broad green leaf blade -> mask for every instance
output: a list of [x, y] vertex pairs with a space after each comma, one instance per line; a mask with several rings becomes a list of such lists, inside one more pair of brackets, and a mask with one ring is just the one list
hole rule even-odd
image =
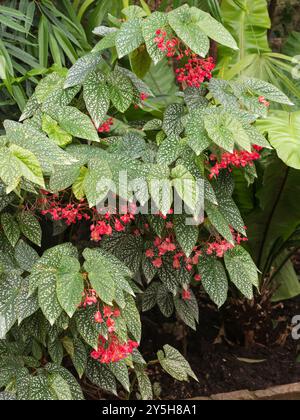
[[57, 274], [57, 297], [60, 304], [70, 318], [72, 318], [76, 310], [81, 302], [84, 289], [83, 279], [81, 274], [79, 273], [80, 267], [78, 260], [72, 257], [63, 257]]
[[226, 267], [229, 273], [231, 281], [235, 284], [238, 289], [249, 299], [253, 299], [253, 285], [258, 288], [259, 286], [258, 274], [257, 269], [251, 257], [245, 249], [244, 250], [241, 246], [237, 246], [226, 253], [224, 258]]
[[212, 258], [202, 259], [198, 266], [199, 273], [202, 277], [202, 283], [205, 290], [216, 305], [219, 307], [223, 306], [227, 299], [228, 289], [228, 282], [226, 273], [222, 263], [216, 259]]
[[51, 117], [55, 119], [63, 130], [75, 137], [96, 142], [100, 141], [95, 127], [89, 117], [74, 107], [67, 106], [65, 107], [57, 108], [55, 112], [51, 114]]
[[144, 42], [142, 30], [141, 24], [142, 26], [142, 19], [137, 17], [135, 18], [131, 19], [124, 23], [121, 28], [118, 32], [116, 38], [116, 46], [118, 54], [119, 59], [122, 58], [132, 52], [140, 46]]
[[154, 40], [156, 36], [156, 31], [159, 29], [164, 29], [168, 24], [166, 13], [154, 12], [147, 18], [143, 22], [142, 26], [143, 36], [145, 40], [146, 44], [147, 50], [155, 65], [164, 58], [165, 54], [160, 50]]
[[110, 102], [110, 98], [109, 89], [106, 83], [102, 79], [97, 72], [92, 72], [89, 76], [84, 83], [83, 87], [83, 91], [84, 99], [87, 109], [97, 129], [100, 127], [101, 123], [103, 123], [106, 115], [109, 109]]
[[79, 59], [73, 66], [69, 71], [64, 86], [65, 89], [78, 85], [82, 84], [90, 73], [99, 65], [102, 60], [101, 54], [97, 53], [90, 53], [85, 56]]
[[186, 4], [181, 7], [176, 9], [168, 14], [168, 19], [169, 23], [172, 28], [176, 33], [181, 40], [194, 52], [200, 56], [205, 57], [209, 50], [209, 40], [207, 36], [194, 21], [194, 17], [192, 12], [189, 6]]

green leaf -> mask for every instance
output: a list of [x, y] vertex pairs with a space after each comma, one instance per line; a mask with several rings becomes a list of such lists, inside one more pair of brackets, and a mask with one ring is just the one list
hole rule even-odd
[[88, 201], [90, 207], [96, 206], [102, 202], [106, 197], [109, 191], [111, 186], [109, 182], [112, 178], [112, 174], [108, 163], [104, 160], [95, 158], [90, 160], [89, 165], [88, 172], [85, 174], [83, 182], [83, 188]]
[[228, 223], [223, 215], [219, 210], [219, 207], [206, 201], [205, 208], [208, 217], [210, 222], [215, 228], [218, 232], [221, 235], [229, 242], [233, 244], [233, 237], [229, 226]]
[[105, 267], [104, 267], [102, 262], [95, 260], [85, 262], [84, 266], [89, 275], [89, 279], [93, 288], [97, 293], [101, 300], [107, 304], [112, 306], [115, 298], [115, 284], [114, 279], [110, 272], [106, 271]]
[[236, 42], [228, 30], [220, 23], [209, 14], [195, 7], [191, 7], [191, 14], [196, 24], [202, 32], [203, 32], [210, 38], [214, 40], [218, 43], [233, 49], [235, 50], [239, 49]]
[[83, 343], [80, 338], [76, 338], [78, 339], [74, 339], [74, 352], [72, 356], [71, 354], [72, 361], [77, 372], [80, 378], [82, 378], [85, 372], [87, 367], [88, 357], [86, 349], [86, 347]]
[[80, 270], [80, 265], [77, 259], [73, 257], [69, 257], [65, 256], [61, 261], [57, 274], [57, 297], [60, 304], [71, 319], [82, 300], [82, 294], [84, 290], [83, 278], [79, 272]]
[[125, 361], [119, 361], [121, 362], [111, 363], [109, 366], [110, 371], [111, 371], [127, 392], [129, 392], [130, 388], [130, 381], [129, 377], [128, 368]]
[[153, 400], [153, 394], [152, 385], [148, 375], [144, 368], [139, 366], [135, 366], [135, 372], [137, 377], [139, 390], [140, 394], [141, 394], [142, 400]]
[[51, 139], [60, 147], [64, 147], [71, 143], [72, 143], [72, 135], [69, 134], [60, 127], [56, 121], [49, 116], [45, 114], [44, 114], [42, 118], [42, 129], [49, 137]]
[[40, 307], [44, 315], [49, 322], [52, 327], [60, 316], [63, 310], [58, 301], [56, 293], [56, 277], [46, 277], [40, 281], [38, 291], [38, 299]]
[[145, 40], [148, 52], [155, 65], [165, 57], [165, 53], [160, 50], [154, 40], [156, 36], [156, 30], [165, 28], [168, 23], [167, 17], [165, 13], [155, 12], [148, 17], [144, 20], [142, 24], [142, 28], [143, 36]]
[[100, 76], [98, 72], [92, 72], [89, 76], [84, 83], [83, 88], [83, 94], [86, 107], [97, 129], [98, 129], [105, 119], [107, 113], [109, 109], [110, 101], [110, 95], [109, 90], [107, 85]]
[[162, 284], [161, 283], [157, 291], [157, 303], [161, 312], [166, 318], [170, 318], [173, 315], [174, 309], [173, 297], [170, 291], [167, 286], [168, 285]]
[[202, 283], [205, 290], [216, 305], [220, 307], [224, 304], [227, 298], [228, 290], [228, 282], [226, 273], [222, 263], [214, 258], [210, 258], [206, 259], [202, 259], [198, 266], [199, 273], [202, 277]]
[[123, 113], [128, 109], [132, 102], [133, 98], [133, 87], [131, 82], [129, 78], [125, 76], [119, 71], [115, 71], [111, 76], [108, 81], [109, 88], [110, 94], [110, 98], [115, 108], [119, 111]]
[[190, 112], [187, 120], [186, 127], [186, 132], [188, 144], [191, 148], [196, 154], [198, 156], [206, 149], [211, 145], [211, 141], [205, 129], [203, 114], [202, 110], [195, 110]]
[[80, 175], [80, 166], [76, 164], [72, 165], [58, 166], [55, 166], [55, 171], [51, 174], [49, 186], [52, 192], [53, 191], [58, 192], [58, 191], [62, 191], [68, 188], [77, 180], [79, 175]]
[[191, 298], [188, 300], [183, 300], [181, 296], [177, 297], [174, 299], [175, 307], [177, 314], [182, 321], [191, 328], [196, 331], [197, 327], [196, 323], [200, 322], [199, 321], [199, 312], [198, 303], [196, 298], [192, 291], [191, 292]]
[[170, 165], [175, 161], [177, 160], [180, 155], [181, 150], [182, 152], [182, 147], [181, 140], [179, 137], [175, 136], [170, 136], [163, 141], [160, 146], [157, 155], [157, 163], [161, 165]]
[[300, 111], [290, 113], [285, 111], [271, 110], [268, 119], [256, 121], [256, 125], [261, 132], [268, 134], [268, 139], [273, 147], [275, 148], [280, 159], [289, 166], [296, 169], [300, 169], [300, 151], [299, 146], [300, 124]]
[[86, 79], [89, 74], [99, 65], [102, 60], [101, 54], [97, 53], [90, 53], [85, 56], [79, 59], [73, 66], [69, 71], [64, 86], [65, 89], [78, 85], [82, 84]]
[[249, 78], [242, 80], [242, 83], [245, 88], [258, 95], [263, 96], [270, 101], [278, 102], [278, 103], [292, 106], [294, 105], [286, 95], [273, 85], [263, 80], [258, 79], [254, 78]]
[[141, 26], [142, 22], [141, 18], [136, 17], [125, 22], [120, 29], [117, 34], [116, 41], [116, 46], [119, 59], [122, 58], [132, 52], [142, 44], [144, 40]]
[[125, 319], [128, 331], [132, 334], [133, 338], [138, 342], [142, 341], [141, 340], [141, 332], [142, 328], [141, 324], [140, 315], [135, 302], [134, 298], [128, 294], [125, 295], [126, 305], [122, 311], [122, 315]]
[[77, 381], [71, 373], [66, 369], [60, 366], [59, 366], [52, 364], [47, 364], [45, 368], [49, 373], [58, 373], [64, 380], [69, 386], [72, 395], [72, 399], [75, 400], [84, 400], [83, 394], [80, 386]]
[[199, 232], [198, 226], [187, 225], [187, 220], [185, 215], [175, 215], [174, 219], [176, 238], [185, 254], [188, 258], [191, 254], [193, 249], [196, 245], [198, 240]]
[[45, 185], [42, 170], [40, 164], [34, 154], [27, 150], [23, 148], [16, 145], [12, 144], [9, 149], [12, 155], [16, 160], [16, 165], [18, 165], [20, 172], [24, 178], [34, 183], [43, 187]]
[[96, 323], [94, 317], [96, 310], [96, 306], [91, 306], [80, 310], [76, 312], [75, 318], [76, 324], [77, 329], [80, 335], [85, 342], [94, 349], [97, 350], [98, 348], [98, 342], [100, 331], [100, 325]]
[[51, 113], [51, 117], [57, 121], [62, 129], [73, 136], [83, 139], [92, 141], [99, 142], [99, 137], [95, 128], [92, 122], [88, 116], [84, 114], [76, 108], [69, 106], [65, 106], [67, 107], [56, 108], [55, 113]]
[[141, 46], [141, 47], [137, 49], [130, 54], [130, 62], [131, 68], [134, 73], [138, 78], [143, 79], [149, 71], [152, 61], [145, 47], [146, 46]]
[[165, 345], [163, 349], [165, 351], [159, 351], [157, 355], [160, 363], [164, 370], [174, 378], [180, 381], [188, 381], [189, 376], [198, 381], [197, 377], [192, 370], [189, 364], [179, 351], [169, 345]]
[[72, 191], [77, 200], [80, 200], [84, 198], [85, 197], [84, 184], [85, 178], [88, 172], [88, 170], [87, 168], [83, 166], [80, 170], [79, 174], [72, 186]]
[[[59, 147], [40, 130], [30, 125], [21, 124], [10, 121], [5, 121], [4, 124], [6, 130], [6, 134], [10, 142], [24, 148], [34, 154], [38, 160], [44, 172], [49, 173], [53, 172], [55, 163], [57, 165], [70, 165], [78, 162], [75, 158], [68, 154]], [[1, 177], [1, 170], [0, 175]]]
[[42, 234], [41, 226], [36, 218], [32, 213], [27, 211], [28, 212], [23, 212], [18, 215], [19, 224], [22, 234], [28, 239], [36, 245], [41, 246]]
[[249, 299], [253, 299], [253, 285], [258, 288], [259, 286], [259, 282], [257, 269], [250, 255], [245, 249], [240, 246], [236, 246], [236, 247], [226, 253], [224, 258], [226, 267], [229, 273], [231, 281], [235, 284], [238, 289]]
[[94, 384], [100, 388], [113, 394], [117, 395], [116, 383], [115, 376], [111, 372], [107, 366], [101, 364], [97, 361], [90, 359], [88, 362], [87, 370], [86, 374], [88, 379]]
[[15, 248], [15, 256], [16, 260], [21, 268], [27, 272], [31, 272], [32, 268], [36, 263], [39, 259], [39, 256], [37, 252], [30, 246], [25, 242], [22, 240], [20, 240]]
[[179, 136], [182, 132], [184, 128], [183, 126], [182, 119], [184, 113], [184, 109], [183, 105], [179, 104], [172, 104], [167, 107], [167, 108], [165, 112], [163, 123], [163, 129], [167, 135], [168, 136]]
[[205, 127], [209, 136], [213, 141], [215, 143], [222, 148], [231, 153], [232, 153], [234, 149], [235, 139], [234, 134], [232, 129], [232, 125], [233, 119], [229, 114], [225, 113], [220, 114], [219, 112], [214, 112], [206, 116], [204, 121]]
[[209, 46], [210, 46], [208, 37], [202, 32], [197, 23], [195, 23], [195, 18], [192, 11], [186, 3], [185, 5], [170, 12], [169, 11], [168, 18], [169, 24], [176, 33], [181, 40], [194, 52], [202, 57], [206, 56], [209, 50]]
[[5, 234], [7, 238], [13, 247], [15, 247], [20, 237], [20, 230], [18, 224], [12, 215], [8, 213], [3, 213], [1, 216], [1, 224]]
[[55, 400], [64, 401], [69, 401], [73, 400], [71, 390], [67, 382], [63, 379], [61, 375], [57, 373], [51, 373], [49, 377], [49, 386], [51, 390], [53, 397]]

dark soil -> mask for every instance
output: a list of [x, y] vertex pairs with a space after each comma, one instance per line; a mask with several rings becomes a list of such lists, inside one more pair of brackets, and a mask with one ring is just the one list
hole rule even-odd
[[[235, 304], [231, 304], [221, 312], [204, 300], [200, 305], [200, 324], [197, 333], [190, 333], [180, 323], [171, 332], [172, 324], [161, 323], [157, 314], [151, 313], [151, 323], [144, 320], [145, 329], [144, 334], [143, 352], [148, 360], [155, 359], [155, 353], [167, 342], [185, 353], [188, 360], [199, 379], [199, 384], [193, 380], [188, 384], [175, 381], [156, 367], [151, 371], [152, 381], [156, 383], [157, 397], [163, 399], [183, 399], [245, 389], [254, 390], [264, 389], [272, 386], [300, 382], [300, 364], [296, 361], [300, 343], [291, 338], [291, 325], [292, 319], [296, 314], [300, 314], [300, 297], [278, 305], [270, 306], [271, 318], [268, 310], [265, 314], [272, 322], [257, 321], [257, 315], [251, 322], [252, 314], [257, 313], [257, 307], [247, 308], [242, 303], [238, 313], [243, 313], [243, 317], [239, 316], [238, 323], [227, 318], [229, 309], [235, 314]], [[260, 325], [259, 331], [251, 330], [255, 323]], [[157, 315], [157, 323], [152, 323], [153, 315]], [[229, 320], [224, 324], [223, 319]], [[189, 335], [184, 337], [185, 333]]]

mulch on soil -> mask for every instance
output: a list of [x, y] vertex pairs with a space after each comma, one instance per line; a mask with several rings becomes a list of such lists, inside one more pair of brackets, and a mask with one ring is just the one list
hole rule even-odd
[[[165, 344], [170, 344], [184, 352], [193, 369], [199, 378], [199, 384], [192, 380], [188, 384], [175, 381], [161, 371], [158, 367], [154, 367], [150, 374], [157, 390], [157, 397], [163, 399], [184, 399], [244, 389], [256, 390], [300, 381], [300, 364], [296, 361], [300, 343], [291, 338], [291, 323], [294, 316], [300, 313], [300, 297], [293, 300], [270, 306], [271, 317], [263, 323], [262, 318], [259, 322], [260, 326], [259, 331], [251, 331], [252, 326], [258, 323], [254, 316], [251, 323], [251, 316], [257, 312], [253, 307], [253, 313], [245, 311], [236, 324], [229, 319], [227, 326], [224, 320], [228, 320], [228, 310], [233, 313], [233, 320], [236, 316], [234, 306], [230, 305], [220, 312], [206, 301], [200, 302], [200, 323], [197, 333], [191, 333], [179, 323], [172, 332], [172, 324], [164, 321], [157, 313], [153, 313], [144, 321], [146, 325], [142, 350], [148, 360], [156, 358], [154, 353]], [[247, 344], [250, 335], [252, 339], [251, 345]], [[244, 330], [246, 339], [240, 334]], [[186, 331], [188, 336], [184, 337]]]

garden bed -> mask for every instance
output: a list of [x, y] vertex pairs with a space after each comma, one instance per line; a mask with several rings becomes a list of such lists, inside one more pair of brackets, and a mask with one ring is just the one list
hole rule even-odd
[[[208, 306], [206, 302], [200, 305], [200, 325], [197, 333], [191, 333], [191, 337], [186, 340], [181, 340], [183, 352], [186, 343], [190, 343], [187, 348], [187, 355], [192, 367], [199, 379], [199, 383], [192, 381], [187, 384], [174, 381], [167, 375], [161, 374], [161, 370], [153, 370], [152, 379], [162, 391], [160, 398], [165, 399], [183, 399], [194, 398], [198, 396], [207, 397], [218, 394], [222, 394], [245, 389], [251, 391], [262, 390], [277, 386], [296, 383], [300, 381], [300, 363], [296, 362], [299, 343], [292, 339], [290, 330], [291, 320], [294, 315], [300, 313], [300, 297], [281, 304], [277, 304], [272, 307], [272, 318], [274, 327], [269, 332], [269, 325], [264, 325], [260, 332], [260, 340], [248, 348], [241, 342], [240, 331], [236, 330], [235, 338], [232, 329], [228, 332], [228, 327], [222, 328], [224, 312], [219, 312], [212, 306]], [[144, 344], [146, 356], [151, 357], [151, 349], [156, 350], [160, 345], [160, 341], [173, 342], [180, 349], [180, 344], [173, 335], [167, 332], [170, 326], [166, 323], [159, 327], [159, 321], [152, 329], [148, 326], [150, 334], [145, 335]], [[158, 327], [160, 334], [154, 333]], [[154, 341], [153, 337], [157, 337], [159, 341]], [[180, 336], [180, 327], [177, 332]]]

